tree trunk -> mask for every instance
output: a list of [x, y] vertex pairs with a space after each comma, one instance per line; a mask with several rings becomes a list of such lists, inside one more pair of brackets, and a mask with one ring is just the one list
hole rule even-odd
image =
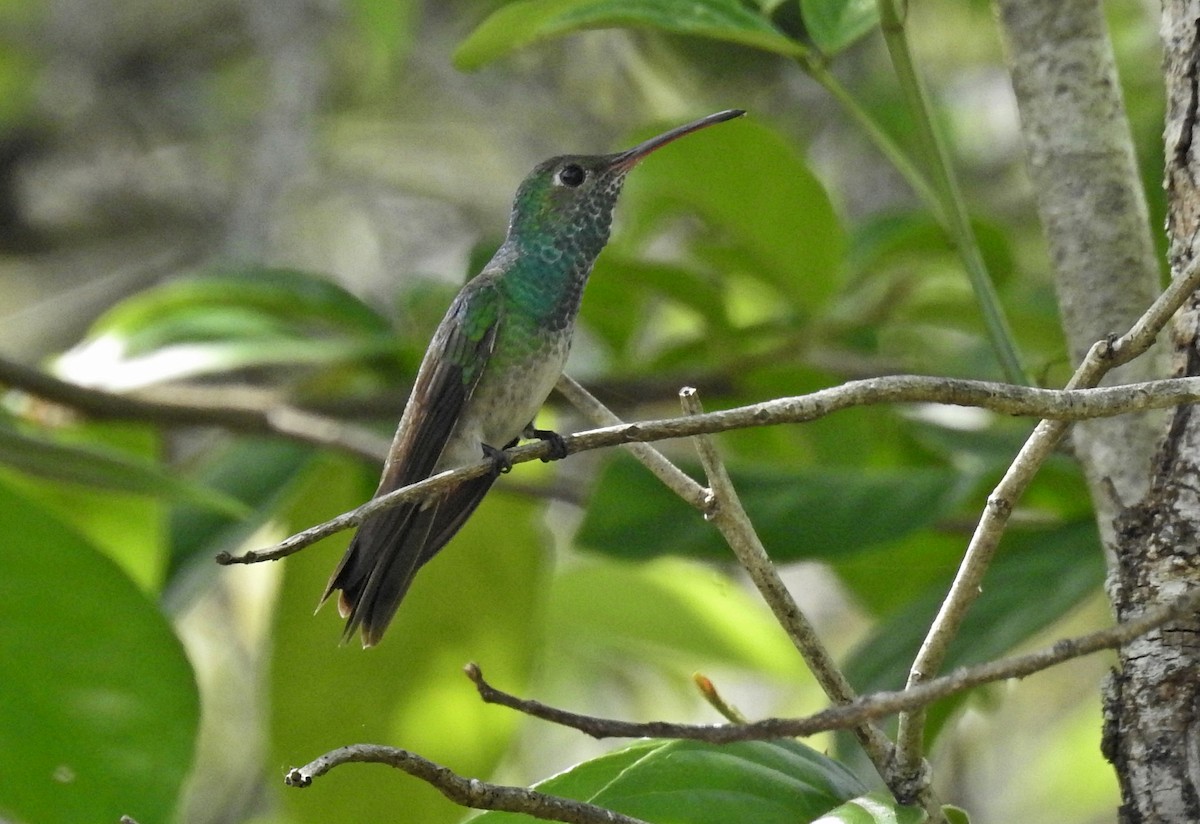
[[[1122, 795], [1121, 822], [1200, 822], [1200, 616], [1192, 616], [1136, 640], [1120, 650], [1119, 667], [1107, 684], [1104, 752], [1117, 769]], [[1117, 615], [1123, 621], [1200, 583], [1200, 419], [1189, 406], [1175, 411], [1166, 439], [1154, 464], [1150, 489], [1141, 501], [1125, 510], [1118, 522], [1117, 562], [1113, 572], [1111, 590]], [[1192, 149], [1197, 123], [1200, 0], [1166, 0], [1163, 5], [1164, 64], [1168, 99], [1165, 139], [1170, 263], [1175, 276], [1196, 257], [1200, 225], [1200, 165]], [[1194, 296], [1177, 317], [1172, 341], [1177, 375], [1200, 375], [1200, 301]]]
[[[1099, 0], [1063, 0], [1057, 3], [998, 0], [1020, 109], [1028, 163], [1051, 253], [1065, 333], [1076, 361], [1095, 340], [1125, 331], [1158, 292], [1157, 273], [1129, 133]], [[1110, 552], [1109, 588], [1116, 616], [1125, 621], [1197, 584], [1200, 573], [1200, 419], [1187, 406], [1176, 411], [1153, 460], [1163, 429], [1153, 420], [1124, 417], [1077, 427], [1072, 440], [1093, 492], [1101, 533]], [[1116, 768], [1122, 795], [1121, 822], [1197, 822], [1200, 816], [1200, 622], [1194, 619], [1163, 627], [1120, 650], [1119, 666], [1106, 686], [1104, 752]], [[1166, 0], [1163, 21], [1169, 106], [1166, 130], [1167, 173], [1172, 271], [1177, 273], [1195, 257], [1200, 221], [1200, 167], [1192, 150], [1197, 121], [1200, 0]], [[1200, 375], [1200, 301], [1194, 300], [1177, 321], [1174, 345], [1178, 374]], [[1118, 376], [1122, 382], [1159, 376], [1155, 360], [1142, 359]]]
[[[1026, 160], [1050, 254], [1063, 327], [1073, 364], [1077, 365], [1095, 341], [1125, 333], [1159, 294], [1159, 273], [1144, 195], [1100, 0], [997, 0], [1021, 121]], [[1163, 415], [1151, 414], [1091, 421], [1074, 427], [1071, 440], [1091, 489], [1102, 539], [1110, 548], [1114, 539], [1113, 522], [1123, 503], [1139, 500], [1148, 488], [1151, 460], [1163, 430]], [[1156, 350], [1108, 374], [1105, 384], [1131, 383], [1162, 377], [1165, 369]]]

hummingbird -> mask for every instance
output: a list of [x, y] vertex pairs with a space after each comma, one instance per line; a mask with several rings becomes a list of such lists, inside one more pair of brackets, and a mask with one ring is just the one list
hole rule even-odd
[[534, 428], [534, 418], [563, 372], [583, 292], [596, 259], [609, 238], [612, 213], [628, 171], [650, 153], [683, 136], [745, 114], [740, 109], [717, 112], [668, 131], [621, 152], [604, 155], [563, 155], [538, 164], [518, 187], [504, 242], [483, 269], [462, 287], [437, 328], [423, 358], [387, 458], [375, 497], [487, 456], [493, 461], [493, 470], [430, 499], [403, 504], [376, 513], [362, 521], [322, 595], [321, 604], [337, 589], [339, 612], [346, 620], [343, 642], [360, 630], [364, 648], [378, 644], [419, 568], [431, 559], [462, 527], [499, 475], [512, 467], [504, 451], [524, 438], [551, 441], [551, 459], [566, 457], [565, 443], [556, 432]]

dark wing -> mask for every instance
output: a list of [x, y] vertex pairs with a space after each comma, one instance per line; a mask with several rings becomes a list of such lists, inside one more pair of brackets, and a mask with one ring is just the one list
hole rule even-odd
[[[500, 297], [493, 280], [484, 274], [462, 289], [438, 328], [426, 352], [394, 442], [375, 497], [430, 477], [491, 355], [501, 311]], [[343, 638], [348, 638], [361, 626], [364, 647], [376, 644], [394, 615], [418, 568], [446, 543], [485, 494], [493, 479], [484, 475], [432, 501], [403, 504], [376, 513], [361, 524], [327, 586], [321, 602], [340, 589], [339, 610], [347, 622]], [[454, 509], [464, 507], [461, 516]]]

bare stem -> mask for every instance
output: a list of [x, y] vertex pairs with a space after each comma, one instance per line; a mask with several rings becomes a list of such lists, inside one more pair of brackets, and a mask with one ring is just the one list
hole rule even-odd
[[[630, 443], [624, 447], [666, 486], [695, 508], [700, 509], [704, 508], [706, 492], [702, 486], [681, 470], [656, 448], [644, 443]], [[573, 407], [595, 424], [604, 427], [625, 425], [623, 421], [570, 376], [563, 374], [555, 388]]]
[[505, 693], [487, 682], [477, 664], [469, 664], [463, 669], [477, 689], [483, 702], [504, 706], [527, 715], [579, 731], [594, 738], [675, 738], [704, 741], [715, 744], [805, 736], [855, 727], [902, 712], [911, 712], [972, 688], [1014, 678], [1025, 678], [1070, 660], [1121, 646], [1188, 616], [1200, 607], [1200, 589], [1194, 589], [1171, 603], [1150, 609], [1131, 620], [1078, 637], [1061, 639], [1040, 650], [959, 669], [951, 673], [903, 690], [876, 692], [807, 716], [796, 718], [770, 718], [744, 723], [712, 724], [686, 724], [658, 721], [641, 723], [583, 715]]
[[382, 763], [399, 769], [430, 784], [454, 803], [474, 809], [516, 812], [540, 819], [578, 824], [647, 824], [644, 821], [584, 802], [546, 794], [527, 788], [499, 785], [463, 777], [445, 767], [407, 750], [380, 745], [358, 744], [339, 748], [324, 754], [305, 766], [291, 769], [284, 778], [289, 787], [307, 787], [317, 778], [345, 763]]

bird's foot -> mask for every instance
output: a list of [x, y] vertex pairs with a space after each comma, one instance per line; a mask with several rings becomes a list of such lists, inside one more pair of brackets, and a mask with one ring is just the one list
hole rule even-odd
[[568, 453], [567, 446], [563, 437], [557, 431], [538, 429], [531, 424], [522, 431], [522, 436], [527, 439], [537, 439], [550, 444], [550, 452], [548, 456], [541, 459], [544, 463], [565, 458]]
[[[486, 443], [481, 443], [481, 445], [484, 457], [492, 461], [492, 467], [491, 472], [494, 477], [510, 472], [512, 468], [512, 462], [510, 457], [504, 449], [498, 449]], [[515, 440], [509, 445], [515, 445]]]

